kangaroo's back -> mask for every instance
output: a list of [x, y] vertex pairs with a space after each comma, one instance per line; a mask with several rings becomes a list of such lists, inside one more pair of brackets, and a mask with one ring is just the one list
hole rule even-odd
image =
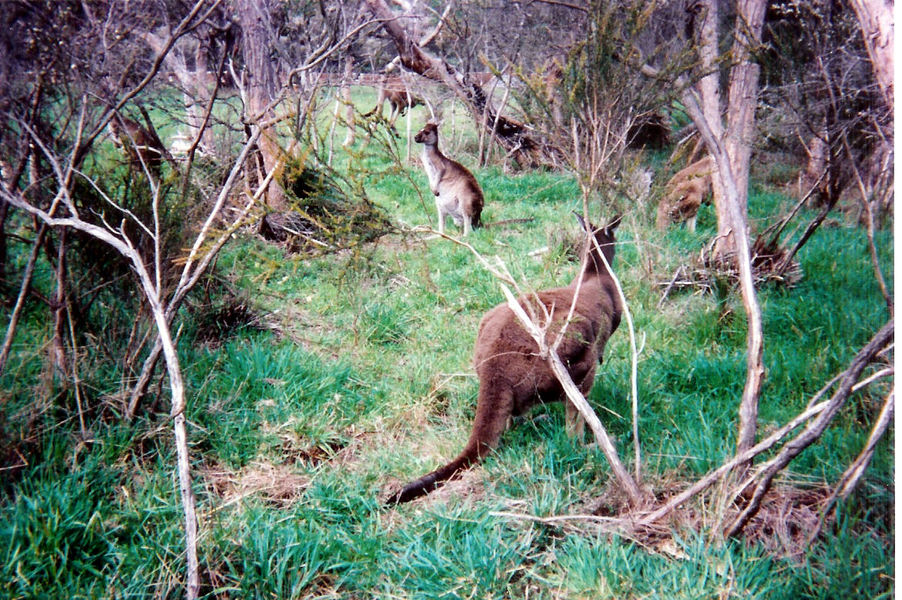
[[[491, 451], [497, 444], [511, 417], [523, 413], [536, 403], [562, 400], [563, 388], [547, 362], [540, 354], [536, 343], [506, 303], [490, 309], [480, 322], [474, 353], [474, 364], [479, 381], [477, 408], [469, 441], [461, 454], [448, 464], [409, 484], [388, 502], [404, 502], [427, 493]], [[557, 352], [577, 386], [585, 395], [591, 389], [604, 346], [620, 322], [622, 307], [609, 269], [614, 253], [614, 231], [619, 223], [618, 217], [604, 228], [586, 228], [591, 232], [578, 275], [569, 286], [546, 290], [518, 299], [528, 314], [549, 314], [551, 322], [546, 331], [546, 344], [551, 346], [560, 338]], [[578, 413], [567, 403], [568, 431], [581, 431], [581, 422], [577, 423]]]

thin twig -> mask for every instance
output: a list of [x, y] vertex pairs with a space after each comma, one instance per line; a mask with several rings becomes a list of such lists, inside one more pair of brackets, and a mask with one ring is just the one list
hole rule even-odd
[[856, 164], [845, 131], [843, 131], [842, 136], [843, 145], [849, 158], [849, 163], [852, 168], [860, 195], [861, 204], [865, 212], [867, 223], [866, 229], [870, 256], [876, 280], [886, 303], [890, 316], [894, 315], [894, 302], [888, 290], [880, 265], [875, 243], [874, 232], [874, 221], [871, 207], [862, 177]]
[[641, 481], [641, 452], [638, 421], [639, 421], [638, 408], [638, 355], [634, 325], [630, 309], [620, 282], [607, 260], [593, 235], [592, 240], [598, 254], [601, 258], [611, 277], [620, 298], [624, 316], [627, 323], [630, 341], [631, 369], [631, 398], [632, 420], [635, 459], [635, 477], [637, 481]]

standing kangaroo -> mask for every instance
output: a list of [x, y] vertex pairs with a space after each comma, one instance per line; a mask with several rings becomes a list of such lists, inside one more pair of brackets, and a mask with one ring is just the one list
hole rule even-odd
[[484, 203], [484, 197], [481, 189], [473, 174], [459, 163], [444, 156], [438, 149], [438, 126], [430, 121], [414, 138], [416, 142], [424, 144], [422, 161], [435, 201], [438, 214], [438, 231], [444, 233], [445, 217], [450, 214], [456, 225], [463, 226], [463, 236], [468, 235], [472, 227], [480, 227], [480, 218]]
[[[468, 443], [459, 456], [449, 463], [409, 484], [389, 498], [388, 504], [406, 502], [432, 491], [467, 467], [485, 457], [497, 444], [511, 417], [523, 413], [536, 403], [562, 400], [564, 395], [561, 385], [548, 364], [539, 354], [537, 345], [506, 303], [495, 307], [485, 314], [480, 324], [474, 352], [474, 361], [479, 383], [476, 414]], [[562, 330], [566, 328], [556, 351], [583, 395], [591, 389], [604, 346], [620, 323], [622, 308], [613, 278], [591, 239], [587, 239], [580, 273], [569, 286], [542, 291], [518, 300], [528, 313], [544, 314], [540, 303], [551, 317], [545, 336], [550, 347]], [[603, 228], [588, 227], [579, 219], [587, 233], [592, 233], [608, 264], [614, 259], [614, 232], [621, 220], [617, 217]], [[576, 408], [566, 401], [567, 433], [581, 435], [585, 424]]]

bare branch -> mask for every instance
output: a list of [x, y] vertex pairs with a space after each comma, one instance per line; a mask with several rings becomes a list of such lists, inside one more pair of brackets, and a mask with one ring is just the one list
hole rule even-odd
[[[856, 356], [840, 380], [838, 389], [827, 403], [826, 409], [793, 440], [786, 444], [779, 454], [760, 467], [757, 477], [760, 478], [748, 505], [725, 531], [726, 537], [732, 537], [738, 534], [760, 507], [761, 501], [768, 490], [775, 475], [800, 453], [818, 439], [834, 416], [852, 392], [852, 388], [859, 378], [862, 371], [880, 351], [892, 342], [894, 325], [891, 319]], [[743, 493], [748, 486], [743, 486], [739, 493]]]
[[637, 351], [635, 330], [631, 312], [620, 282], [601, 250], [594, 236], [590, 236], [592, 242], [610, 274], [621, 301], [624, 316], [628, 327], [630, 342], [631, 370], [631, 399], [633, 438], [634, 444], [635, 476], [636, 482], [641, 481], [641, 447], [639, 435], [638, 394], [638, 351]]
[[748, 321], [747, 352], [747, 376], [739, 411], [740, 421], [736, 453], [742, 453], [753, 445], [756, 437], [758, 401], [765, 372], [763, 364], [763, 329], [761, 313], [755, 290], [750, 255], [746, 221], [741, 212], [736, 181], [733, 175], [730, 157], [720, 139], [714, 134], [701, 108], [697, 94], [688, 87], [683, 97], [686, 108], [696, 125], [717, 165], [718, 177], [722, 184], [724, 192], [723, 205], [728, 216], [735, 247], [735, 259], [738, 264], [742, 298]]
[[827, 515], [838, 498], [847, 499], [852, 490], [856, 487], [858, 482], [871, 461], [877, 444], [886, 432], [894, 414], [894, 387], [887, 396], [885, 401], [863, 450], [842, 475], [836, 485], [831, 495], [825, 503], [818, 525], [809, 535], [807, 541], [809, 545], [819, 534], [822, 529]]

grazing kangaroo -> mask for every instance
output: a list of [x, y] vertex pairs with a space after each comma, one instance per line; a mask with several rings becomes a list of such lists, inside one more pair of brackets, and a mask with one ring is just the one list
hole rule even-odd
[[668, 192], [660, 201], [657, 214], [656, 225], [659, 230], [665, 230], [670, 222], [686, 221], [688, 230], [695, 233], [697, 213], [701, 205], [712, 189], [712, 178], [717, 169], [712, 157], [708, 156], [689, 165], [678, 172], [670, 179], [666, 185]]
[[108, 125], [111, 141], [116, 147], [125, 152], [131, 167], [139, 171], [143, 171], [142, 164], [157, 177], [160, 173], [160, 167], [164, 159], [169, 162], [174, 170], [178, 169], [177, 164], [160, 139], [147, 112], [143, 107], [139, 107], [146, 123], [146, 127], [131, 119], [117, 113], [114, 114]]
[[[388, 504], [406, 502], [432, 491], [467, 467], [485, 457], [497, 444], [511, 417], [523, 413], [536, 403], [562, 400], [564, 395], [561, 385], [548, 364], [539, 354], [537, 345], [506, 303], [495, 307], [485, 314], [480, 324], [474, 354], [474, 361], [479, 383], [476, 414], [468, 443], [459, 456], [446, 465], [409, 484], [389, 498]], [[542, 291], [518, 300], [528, 312], [542, 314], [541, 303], [550, 315], [551, 324], [545, 336], [550, 346], [565, 327], [557, 353], [583, 395], [591, 389], [604, 346], [620, 323], [622, 308], [614, 281], [591, 239], [587, 239], [580, 273], [569, 286]], [[618, 217], [602, 228], [589, 227], [580, 219], [585, 230], [593, 235], [609, 265], [614, 258], [614, 232], [620, 221]], [[566, 411], [568, 433], [582, 435], [584, 423], [576, 408], [567, 400]], [[568, 322], [571, 306], [574, 312]]]
[[438, 149], [438, 126], [430, 121], [414, 138], [416, 142], [424, 144], [422, 161], [435, 201], [438, 214], [438, 231], [444, 233], [445, 218], [450, 215], [457, 226], [463, 226], [463, 236], [468, 235], [472, 227], [480, 227], [480, 218], [484, 203], [484, 197], [481, 189], [473, 174], [459, 163], [444, 156]]
[[380, 85], [376, 105], [370, 112], [363, 114], [364, 117], [371, 116], [384, 109], [384, 102], [388, 101], [391, 107], [391, 111], [389, 117], [389, 124], [393, 126], [400, 115], [409, 108], [412, 108], [418, 105], [423, 105], [422, 99], [409, 93], [408, 89], [404, 81], [399, 77], [390, 77], [384, 79]]

